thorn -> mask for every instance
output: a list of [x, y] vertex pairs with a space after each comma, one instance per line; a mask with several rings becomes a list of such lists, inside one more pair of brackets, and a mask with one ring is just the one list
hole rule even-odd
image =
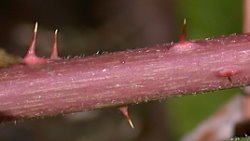
[[49, 58], [54, 59], [60, 59], [58, 56], [58, 29], [56, 29], [54, 33], [54, 44], [52, 50], [51, 57]]
[[231, 77], [237, 73], [239, 72], [235, 70], [224, 69], [224, 70], [219, 71], [219, 76], [226, 77], [227, 77], [230, 82], [232, 82], [232, 78]]
[[27, 53], [24, 58], [23, 62], [26, 64], [32, 65], [33, 64], [38, 64], [46, 62], [46, 59], [37, 57], [35, 53], [36, 43], [37, 36], [38, 26], [38, 22], [35, 22], [35, 24], [33, 32], [33, 36], [32, 41]]
[[35, 55], [36, 40], [37, 38], [38, 24], [38, 22], [36, 22], [34, 28], [33, 32], [33, 36], [32, 41], [30, 47], [26, 56], [29, 55]]
[[183, 24], [182, 33], [180, 37], [179, 42], [185, 42], [187, 39], [187, 24], [186, 17], [183, 21]]
[[134, 127], [133, 123], [129, 115], [128, 110], [128, 106], [122, 106], [124, 107], [120, 107], [119, 109], [126, 118], [131, 127], [131, 128], [135, 128]]

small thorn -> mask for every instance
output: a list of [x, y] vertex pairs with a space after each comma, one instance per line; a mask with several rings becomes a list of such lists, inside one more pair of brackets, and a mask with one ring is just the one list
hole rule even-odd
[[187, 39], [187, 24], [186, 17], [183, 21], [183, 24], [182, 33], [180, 37], [179, 42], [185, 42]]
[[122, 106], [124, 107], [120, 107], [119, 109], [126, 118], [131, 127], [131, 128], [135, 128], [134, 127], [133, 123], [129, 115], [128, 110], [128, 106]]
[[25, 56], [23, 62], [26, 64], [30, 64], [28, 65], [34, 64], [38, 64], [43, 63], [47, 60], [46, 59], [37, 57], [35, 53], [36, 43], [37, 36], [38, 26], [38, 22], [35, 22], [35, 24], [33, 32], [33, 36], [31, 44], [26, 55]]
[[234, 75], [238, 73], [238, 71], [234, 70], [225, 69], [220, 71], [219, 72], [219, 76], [226, 77], [227, 77], [230, 82], [232, 82], [232, 78], [230, 78]]
[[54, 33], [54, 44], [52, 50], [51, 57], [49, 58], [54, 59], [60, 59], [58, 56], [58, 29], [56, 29]]
[[27, 55], [32, 54], [30, 55], [35, 55], [36, 42], [37, 38], [38, 24], [38, 22], [35, 22], [35, 24], [33, 34], [33, 38], [29, 49]]

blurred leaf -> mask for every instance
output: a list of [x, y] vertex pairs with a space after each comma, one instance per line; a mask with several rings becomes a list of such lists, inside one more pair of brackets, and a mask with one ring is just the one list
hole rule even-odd
[[[215, 0], [206, 1], [192, 0], [177, 0], [176, 3], [176, 12], [178, 16], [177, 20], [181, 21], [185, 18], [187, 19], [188, 29], [188, 38], [193, 39], [198, 39], [223, 35], [228, 34], [237, 33], [241, 33], [242, 23], [242, 1], [231, 1], [223, 0], [219, 1]], [[237, 93], [238, 89], [231, 89], [227, 90], [206, 93], [203, 95], [191, 96], [187, 96], [179, 98], [172, 98], [168, 101], [168, 105], [171, 112], [172, 120], [174, 120], [172, 127], [174, 127], [176, 133], [175, 137], [179, 139], [186, 133], [187, 133], [197, 126], [203, 120], [207, 118], [221, 105], [234, 94]], [[180, 24], [182, 22], [177, 22]]]
[[174, 129], [176, 134], [175, 136], [176, 138], [180, 138], [185, 134], [189, 132], [197, 126], [198, 126], [200, 122], [201, 122], [207, 118], [216, 111], [216, 109], [223, 105], [225, 102], [227, 100], [234, 95], [240, 90], [236, 89], [229, 89], [227, 90], [221, 90], [219, 91], [206, 93], [201, 95], [189, 96], [185, 96], [172, 98], [167, 101], [168, 106], [171, 113], [173, 124], [171, 125]]
[[213, 36], [217, 36], [234, 33], [239, 33], [241, 32], [242, 24], [242, 1], [235, 1], [219, 0], [221, 1], [213, 0], [206, 1], [192, 0], [179, 0], [176, 4], [177, 15], [181, 19], [177, 21], [180, 21], [185, 18], [187, 18], [188, 28], [188, 36], [193, 39], [209, 37]]

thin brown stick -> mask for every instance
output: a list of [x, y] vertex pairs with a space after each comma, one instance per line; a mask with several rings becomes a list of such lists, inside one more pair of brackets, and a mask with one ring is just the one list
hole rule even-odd
[[249, 19], [250, 15], [250, 10], [249, 5], [250, 7], [250, 1], [248, 0], [244, 0], [243, 7], [244, 8], [243, 11], [243, 16], [244, 14], [243, 21], [243, 31], [246, 32], [250, 32], [250, 17]]
[[[17, 65], [0, 69], [0, 114], [3, 120], [48, 116], [100, 108], [132, 104], [165, 98], [170, 96], [194, 94], [194, 93], [234, 87], [243, 86], [250, 84], [250, 34], [243, 34], [241, 35], [234, 35], [208, 40], [193, 41], [174, 44], [159, 45], [155, 47], [132, 50], [76, 59], [52, 60], [45, 64], [35, 65]], [[232, 81], [228, 81], [229, 76]]]
[[[243, 14], [244, 15], [243, 20], [243, 32], [245, 33], [249, 33], [250, 31], [250, 1], [248, 0], [244, 0], [243, 7], [244, 7]], [[249, 91], [246, 89], [250, 89], [246, 87], [244, 89], [246, 90], [244, 91], [246, 95], [245, 96], [243, 99], [243, 103], [242, 106], [244, 113], [243, 111], [244, 115], [244, 119], [246, 120], [249, 120], [250, 118], [250, 102]]]
[[236, 123], [238, 123], [244, 119], [244, 111], [241, 109], [244, 98], [244, 96], [240, 95], [236, 95], [238, 96], [235, 96], [230, 100], [222, 106], [211, 116], [199, 124], [195, 129], [185, 136], [183, 137], [181, 141], [217, 141], [228, 140], [234, 136]]

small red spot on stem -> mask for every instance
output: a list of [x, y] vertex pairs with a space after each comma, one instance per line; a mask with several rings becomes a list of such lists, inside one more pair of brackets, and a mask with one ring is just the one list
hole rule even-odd
[[238, 71], [229, 69], [224, 69], [220, 71], [219, 72], [219, 76], [223, 77], [227, 77], [230, 82], [232, 82], [232, 81], [231, 77], [237, 73], [238, 73]]
[[131, 127], [131, 128], [135, 128], [134, 127], [133, 123], [129, 115], [128, 110], [128, 106], [122, 106], [124, 107], [120, 107], [119, 109], [126, 118]]

